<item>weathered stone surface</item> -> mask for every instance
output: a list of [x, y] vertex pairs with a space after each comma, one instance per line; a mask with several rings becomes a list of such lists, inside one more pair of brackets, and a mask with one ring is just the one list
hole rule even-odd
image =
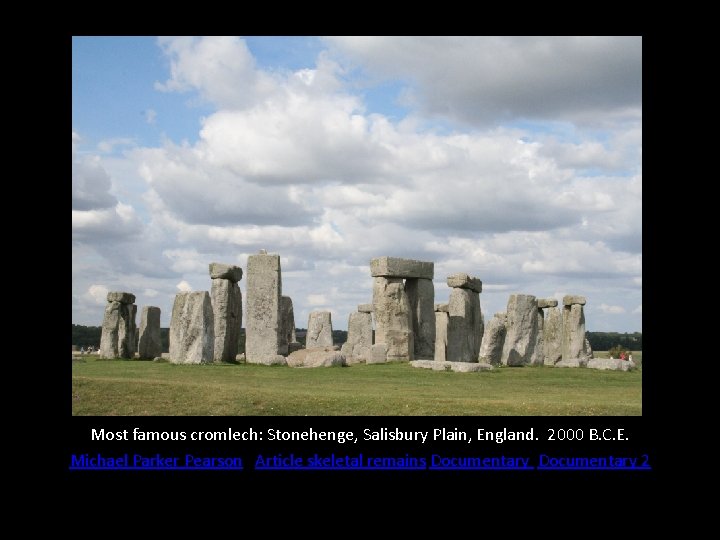
[[537, 300], [535, 296], [522, 294], [511, 294], [508, 301], [506, 315], [507, 313], [506, 333], [501, 360], [502, 365], [516, 366], [530, 364], [536, 356], [534, 349], [537, 343], [538, 323], [537, 310]]
[[211, 280], [211, 297], [214, 319], [214, 361], [219, 362], [230, 362], [234, 360], [238, 352], [238, 345], [242, 321], [242, 294], [238, 283], [228, 279], [217, 278]]
[[594, 354], [588, 338], [586, 336], [584, 346], [584, 351], [585, 355], [588, 360], [594, 358]]
[[591, 355], [591, 351], [587, 351], [585, 347], [586, 342], [584, 309], [582, 304], [565, 305], [563, 309], [563, 327], [562, 356], [563, 360], [578, 358], [588, 359]]
[[118, 332], [120, 317], [120, 309], [122, 304], [117, 301], [112, 301], [106, 306], [102, 325], [100, 348], [100, 357], [112, 359], [119, 358], [118, 337]]
[[449, 319], [447, 337], [447, 347], [446, 360], [454, 362], [477, 362], [484, 329], [479, 298], [479, 294], [467, 288], [453, 288], [450, 293], [449, 304]]
[[436, 303], [434, 307], [436, 313], [437, 312], [443, 312], [448, 313], [449, 311], [449, 304], [447, 303]]
[[235, 283], [239, 282], [242, 278], [243, 274], [242, 268], [238, 266], [213, 262], [209, 264], [209, 272], [211, 279], [224, 279], [229, 280]]
[[538, 308], [544, 308], [555, 307], [558, 305], [558, 301], [556, 299], [552, 298], [539, 298], [537, 299], [538, 303]]
[[357, 312], [349, 314], [347, 342], [343, 345], [341, 350], [346, 358], [347, 363], [351, 363], [365, 362], [371, 357], [372, 339], [372, 315], [367, 312]]
[[359, 304], [357, 308], [357, 311], [363, 313], [372, 313], [373, 311], [373, 305], [371, 304]]
[[170, 354], [168, 351], [167, 353], [163, 352], [160, 356], [162, 360], [169, 360], [170, 358]]
[[151, 359], [158, 357], [162, 354], [162, 345], [160, 333], [160, 323], [161, 311], [159, 307], [151, 306], [144, 306], [141, 313], [139, 332], [138, 351], [138, 358]]
[[245, 354], [243, 353], [239, 353], [241, 354], [237, 354], [235, 358], [236, 362], [243, 363], [245, 363], [246, 359], [245, 358]]
[[576, 295], [565, 295], [563, 298], [563, 302], [564, 306], [568, 306], [577, 304], [582, 305], [586, 305], [586, 299], [584, 296]]
[[275, 254], [257, 254], [248, 257], [247, 285], [246, 357], [247, 363], [259, 363], [263, 364], [276, 362], [275, 356], [287, 354], [287, 349], [282, 347], [282, 325], [280, 304], [282, 287], [281, 279], [280, 256]]
[[595, 358], [587, 361], [587, 368], [603, 370], [613, 370], [628, 371], [636, 368], [636, 364], [634, 362], [625, 360], [617, 359]]
[[137, 331], [136, 320], [137, 306], [134, 304], [121, 304], [120, 311], [120, 319], [118, 329], [118, 346], [120, 358], [124, 358], [129, 359], [134, 358], [136, 352], [137, 342]]
[[536, 365], [540, 366], [544, 365], [545, 356], [544, 335], [544, 310], [538, 307], [537, 312], [537, 332], [535, 336], [535, 343], [532, 348], [532, 353], [529, 360], [530, 365]]
[[405, 291], [402, 278], [395, 278], [375, 277], [373, 289], [373, 306], [376, 326], [375, 339], [376, 344], [385, 343], [387, 350], [386, 360], [414, 360], [414, 335], [413, 335], [409, 300]]
[[410, 366], [417, 368], [431, 369], [438, 371], [471, 372], [485, 371], [494, 369], [491, 365], [484, 363], [453, 362], [449, 361], [423, 360], [410, 361]]
[[580, 359], [576, 358], [574, 359], [565, 359], [561, 360], [554, 364], [554, 367], [559, 368], [585, 368], [587, 365], [587, 359]]
[[290, 342], [292, 343], [288, 343], [288, 353], [291, 353], [297, 350], [299, 350], [303, 348], [303, 347], [302, 343], [298, 342]]
[[506, 334], [506, 322], [507, 320], [506, 313], [502, 312], [494, 314], [494, 316], [485, 327], [479, 354], [478, 356], [479, 362], [493, 365], [497, 365], [501, 364], [502, 353]]
[[405, 283], [405, 290], [409, 300], [414, 338], [414, 357], [430, 359], [434, 357], [435, 331], [434, 286], [431, 279], [407, 279]]
[[314, 311], [309, 314], [306, 338], [306, 348], [313, 348], [331, 346], [333, 345], [331, 313], [328, 311]]
[[387, 345], [384, 343], [377, 343], [372, 345], [371, 350], [371, 354], [370, 358], [365, 362], [368, 364], [387, 363]]
[[482, 293], [482, 281], [478, 278], [472, 277], [465, 273], [457, 273], [447, 277], [447, 285], [452, 288], [462, 288], [469, 289], [477, 293]]
[[[436, 311], [435, 314], [436, 330], [436, 334], [434, 352], [434, 360], [436, 361], [443, 362], [447, 360], [448, 328], [449, 322], [449, 315], [447, 311]], [[447, 304], [443, 304], [442, 305], [447, 306]]]
[[213, 361], [214, 349], [214, 319], [212, 305], [209, 293], [205, 291], [179, 292], [175, 298], [172, 313], [169, 337], [169, 348], [170, 362], [178, 364], [190, 364], [209, 363]]
[[[281, 355], [270, 355], [266, 356], [262, 356], [259, 360], [251, 363], [265, 365], [269, 366], [280, 365], [284, 366], [287, 365], [287, 360], [285, 356]], [[250, 363], [246, 359], [246, 363]]]
[[332, 347], [313, 347], [302, 349], [289, 354], [287, 358], [287, 365], [291, 367], [326, 367], [341, 366], [345, 365], [345, 356], [339, 351]]
[[293, 351], [303, 347], [297, 342], [296, 333], [296, 328], [294, 316], [294, 311], [292, 299], [288, 296], [281, 296], [281, 320], [282, 324], [281, 345], [281, 349], [284, 345], [289, 351], [292, 343]]
[[135, 303], [136, 298], [134, 294], [126, 292], [108, 292], [107, 297], [107, 301], [110, 303], [114, 302], [118, 302], [126, 304], [131, 304]]
[[401, 258], [389, 257], [380, 257], [371, 260], [371, 277], [415, 278], [433, 279], [434, 275], [434, 263]]
[[562, 359], [562, 316], [561, 309], [557, 307], [549, 307], [543, 330], [544, 338], [544, 364], [547, 366], [552, 366]]

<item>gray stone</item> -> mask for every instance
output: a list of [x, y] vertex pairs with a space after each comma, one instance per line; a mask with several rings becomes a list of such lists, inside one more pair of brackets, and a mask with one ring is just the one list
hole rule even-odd
[[121, 304], [120, 309], [120, 318], [118, 328], [118, 352], [120, 358], [130, 359], [135, 357], [137, 342], [136, 336], [137, 332], [136, 320], [137, 306], [134, 304]]
[[450, 361], [420, 360], [410, 361], [410, 366], [417, 368], [431, 369], [438, 371], [471, 372], [475, 372], [492, 370], [494, 367], [486, 363], [451, 362]]
[[462, 288], [469, 289], [477, 293], [482, 293], [482, 281], [478, 278], [472, 277], [465, 273], [457, 273], [447, 277], [447, 285], [452, 288]]
[[282, 341], [281, 346], [286, 346], [289, 352], [292, 343], [293, 350], [297, 350], [303, 346], [297, 342], [296, 333], [296, 328], [294, 316], [294, 311], [292, 299], [288, 296], [281, 296], [281, 312], [282, 332], [281, 337]]
[[363, 313], [372, 313], [373, 311], [373, 306], [370, 302], [370, 304], [359, 304], [357, 308], [357, 311]]
[[487, 363], [493, 365], [497, 365], [501, 364], [502, 353], [506, 334], [506, 324], [507, 318], [505, 312], [495, 313], [494, 316], [485, 327], [482, 341], [478, 358], [480, 363]]
[[159, 307], [151, 306], [144, 306], [141, 313], [139, 332], [138, 351], [138, 358], [151, 359], [162, 356], [162, 345], [160, 333], [160, 325], [161, 311]]
[[[287, 365], [287, 360], [285, 356], [281, 355], [266, 355], [268, 356], [263, 356], [259, 359], [251, 363], [270, 366], [280, 365], [283, 366]], [[246, 357], [246, 363], [250, 363], [247, 359]]]
[[521, 294], [511, 294], [508, 301], [506, 315], [507, 313], [506, 333], [501, 360], [501, 364], [512, 366], [527, 365], [534, 361], [537, 355], [534, 349], [537, 343], [538, 323], [538, 310], [536, 296]]
[[170, 358], [170, 354], [168, 351], [167, 353], [163, 352], [160, 356], [162, 360], [169, 360]]
[[331, 313], [328, 311], [314, 311], [309, 314], [306, 338], [306, 348], [313, 348], [331, 346], [333, 345]]
[[345, 365], [345, 358], [341, 351], [339, 351], [332, 347], [313, 347], [302, 349], [289, 354], [287, 358], [287, 365], [291, 367], [303, 367], [307, 368], [316, 367], [326, 367], [341, 366]]
[[434, 305], [434, 286], [431, 279], [418, 279], [408, 278], [405, 283], [405, 289], [410, 305], [410, 311], [412, 322], [412, 328], [414, 336], [414, 357], [430, 359], [434, 357], [434, 349], [436, 328]]
[[554, 364], [554, 367], [559, 368], [585, 368], [587, 365], [587, 359], [582, 359], [577, 358], [573, 359], [565, 359], [561, 360]]
[[565, 305], [563, 309], [563, 327], [562, 332], [563, 336], [562, 347], [562, 360], [580, 358], [587, 359], [591, 356], [591, 352], [586, 350], [585, 320], [583, 304], [576, 304]]
[[555, 307], [558, 305], [558, 301], [556, 299], [552, 298], [539, 298], [537, 299], [538, 303], [538, 308], [544, 308]]
[[[449, 319], [449, 315], [447, 311], [435, 311], [436, 334], [434, 352], [434, 360], [443, 362], [447, 360], [448, 329]], [[442, 305], [447, 306], [447, 304], [443, 304]]]
[[481, 343], [484, 331], [479, 298], [479, 294], [470, 289], [464, 288], [452, 288], [449, 300], [449, 319], [447, 337], [447, 347], [446, 360], [454, 362], [477, 362]]
[[634, 362], [625, 360], [618, 359], [596, 358], [587, 361], [587, 368], [602, 370], [612, 370], [627, 371], [635, 369], [636, 365]]
[[568, 306], [577, 304], [580, 305], [586, 305], [586, 299], [584, 296], [576, 295], [565, 295], [563, 298], [563, 302], [564, 306]]
[[434, 275], [434, 263], [393, 257], [379, 257], [371, 260], [371, 276], [374, 277], [414, 278], [433, 279]]
[[209, 264], [209, 271], [211, 279], [222, 279], [229, 280], [235, 283], [239, 282], [242, 278], [243, 274], [242, 268], [238, 266], [213, 262]]
[[190, 364], [209, 363], [213, 361], [214, 349], [214, 319], [212, 305], [209, 293], [205, 291], [179, 292], [175, 298], [172, 313], [169, 338], [169, 348], [170, 362], [178, 364]]
[[134, 294], [126, 292], [108, 292], [107, 296], [107, 300], [109, 303], [114, 302], [118, 302], [126, 304], [131, 304], [135, 303], [136, 298]]
[[562, 359], [562, 316], [560, 308], [556, 307], [549, 307], [543, 330], [544, 338], [544, 364], [547, 366], [552, 366]]
[[385, 344], [387, 349], [386, 360], [414, 360], [414, 335], [413, 335], [409, 300], [405, 290], [402, 278], [395, 278], [375, 277], [373, 288], [373, 306], [376, 326], [375, 339], [376, 344]]
[[594, 358], [594, 354], [588, 338], [586, 337], [585, 339], [584, 350], [586, 357], [586, 358], [590, 359]]
[[118, 332], [120, 317], [120, 310], [122, 303], [115, 301], [108, 303], [105, 309], [102, 326], [100, 348], [99, 354], [101, 358], [108, 358], [110, 359], [119, 358], [118, 339]]
[[235, 358], [236, 362], [243, 363], [247, 362], [246, 361], [244, 352], [239, 354], [237, 354]]
[[387, 345], [384, 343], [374, 343], [371, 348], [371, 354], [370, 358], [365, 362], [368, 364], [387, 363]]
[[372, 339], [372, 315], [367, 312], [356, 312], [349, 315], [347, 340], [341, 349], [348, 363], [366, 362], [371, 357]]
[[232, 362], [238, 353], [240, 331], [242, 324], [242, 294], [238, 283], [228, 279], [216, 278], [211, 280], [211, 298], [214, 320], [214, 362]]
[[257, 254], [248, 257], [247, 285], [246, 357], [247, 363], [276, 363], [275, 356], [287, 354], [287, 349], [282, 347], [281, 293], [282, 289], [280, 261], [279, 255]]
[[436, 303], [434, 307], [436, 313], [437, 312], [443, 312], [448, 313], [449, 311], [449, 304], [447, 303]]
[[544, 365], [545, 356], [544, 335], [544, 313], [543, 309], [539, 308], [537, 310], [537, 331], [535, 335], [535, 344], [533, 345], [529, 363], [532, 365], [540, 366]]

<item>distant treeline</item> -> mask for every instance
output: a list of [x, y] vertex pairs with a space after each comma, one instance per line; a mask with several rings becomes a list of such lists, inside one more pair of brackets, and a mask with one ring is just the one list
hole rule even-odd
[[619, 346], [624, 349], [629, 350], [642, 350], [642, 332], [629, 333], [607, 332], [593, 332], [587, 331], [586, 336], [591, 346], [594, 351], [607, 351], [615, 346]]
[[[96, 326], [87, 326], [72, 324], [72, 345], [77, 347], [78, 349], [92, 346], [97, 349], [100, 344], [102, 327]], [[162, 347], [163, 352], [169, 352], [169, 328], [160, 328]], [[339, 345], [343, 343], [347, 340], [347, 331], [341, 330], [333, 330], [333, 339], [334, 343]], [[245, 352], [245, 329], [242, 327], [239, 338], [239, 353]], [[306, 329], [297, 327], [296, 332], [298, 341], [304, 345], [305, 341]]]

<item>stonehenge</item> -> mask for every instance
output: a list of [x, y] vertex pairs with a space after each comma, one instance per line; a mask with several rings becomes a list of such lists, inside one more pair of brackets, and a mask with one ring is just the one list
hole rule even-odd
[[460, 272], [447, 276], [446, 283], [450, 289], [448, 303], [435, 303], [434, 263], [386, 256], [371, 259], [372, 302], [357, 305], [357, 310], [349, 314], [347, 338], [342, 347], [334, 345], [331, 311], [309, 312], [305, 346], [297, 340], [292, 297], [283, 295], [280, 256], [262, 251], [247, 258], [245, 352], [238, 355], [243, 318], [243, 301], [240, 283], [244, 274], [242, 267], [214, 262], [209, 264], [210, 291], [182, 292], [175, 295], [170, 325], [170, 353], [163, 353], [160, 338], [160, 307], [143, 306], [139, 330], [135, 325], [136, 307], [134, 294], [120, 291], [108, 293], [102, 328], [100, 356], [104, 358], [134, 358], [137, 347], [137, 357], [145, 359], [162, 357], [179, 364], [244, 361], [251, 364], [284, 365], [295, 367], [322, 367], [409, 361], [411, 366], [439, 371], [475, 372], [489, 370], [496, 366], [518, 366], [591, 367], [597, 369], [631, 369], [635, 366], [602, 360], [595, 361], [586, 335], [584, 309], [586, 298], [579, 295], [565, 295], [560, 306], [557, 299], [517, 293], [509, 295], [506, 311], [497, 313], [485, 324], [480, 302], [483, 285], [479, 278]]
[[100, 353], [100, 358], [114, 359], [119, 358], [130, 359], [134, 357], [136, 344], [136, 314], [135, 295], [125, 292], [108, 292], [107, 297], [107, 305], [105, 309], [101, 332]]
[[233, 362], [238, 352], [238, 345], [242, 320], [242, 294], [238, 283], [242, 278], [243, 272], [241, 267], [217, 263], [210, 263], [209, 270], [212, 284], [210, 293], [214, 320], [214, 360], [220, 362]]
[[138, 357], [142, 359], [153, 359], [162, 355], [162, 347], [160, 333], [160, 319], [161, 311], [159, 307], [151, 306], [144, 306], [142, 310], [139, 330], [138, 351]]

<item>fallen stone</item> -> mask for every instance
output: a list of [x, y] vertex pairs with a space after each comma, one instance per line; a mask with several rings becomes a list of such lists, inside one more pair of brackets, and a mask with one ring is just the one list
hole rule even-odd
[[555, 307], [558, 305], [558, 301], [556, 299], [552, 298], [538, 298], [538, 308], [544, 308]]
[[371, 260], [371, 277], [378, 277], [420, 278], [433, 280], [434, 275], [434, 263], [401, 258], [389, 257], [379, 257]]
[[422, 279], [408, 278], [405, 283], [405, 289], [410, 306], [410, 314], [412, 322], [412, 329], [414, 336], [414, 357], [430, 359], [434, 358], [434, 347], [436, 336], [436, 326], [434, 306], [434, 286], [431, 279]]
[[218, 263], [213, 262], [209, 264], [209, 271], [211, 279], [225, 279], [235, 283], [239, 282], [243, 276], [243, 271], [241, 267], [233, 265]]
[[586, 299], [584, 296], [576, 295], [565, 295], [563, 298], [563, 303], [565, 306], [576, 305], [574, 304], [585, 305], [586, 303]]
[[291, 367], [326, 367], [341, 366], [345, 365], [345, 358], [342, 352], [333, 347], [314, 347], [298, 350], [288, 355], [287, 360], [287, 365]]
[[331, 312], [327, 311], [314, 311], [309, 314], [306, 338], [306, 349], [321, 347], [332, 346], [333, 342], [332, 329]]
[[118, 302], [126, 304], [131, 304], [135, 303], [136, 298], [134, 294], [126, 292], [108, 292], [107, 297], [107, 302]]
[[493, 366], [483, 363], [455, 362], [447, 361], [423, 360], [415, 360], [410, 362], [411, 367], [429, 369], [439, 371], [472, 372], [493, 370]]
[[214, 319], [212, 306], [209, 293], [205, 291], [179, 292], [175, 298], [172, 313], [169, 337], [169, 348], [170, 362], [178, 364], [190, 364], [209, 363], [213, 361], [214, 349]]
[[159, 307], [151, 306], [144, 306], [142, 311], [139, 330], [138, 353], [138, 358], [149, 359], [159, 357], [162, 353], [162, 344], [160, 334], [160, 323], [161, 311]]
[[[271, 366], [280, 365], [284, 366], [287, 365], [287, 360], [285, 356], [281, 355], [275, 355], [271, 356], [266, 356], [262, 357], [259, 361], [252, 362], [252, 363], [257, 364]], [[248, 362], [246, 357], [246, 363], [250, 363]]]
[[214, 320], [214, 362], [229, 362], [233, 361], [238, 352], [239, 337], [242, 324], [242, 294], [238, 283], [228, 279], [218, 278], [212, 280], [210, 293]]
[[477, 293], [482, 293], [482, 281], [478, 278], [472, 277], [465, 273], [457, 273], [447, 277], [447, 285], [452, 288], [462, 288], [469, 289]]
[[581, 359], [575, 358], [577, 359], [565, 359], [561, 360], [554, 364], [554, 367], [559, 368], [585, 368], [587, 365], [587, 360]]
[[410, 303], [404, 287], [403, 278], [395, 278], [375, 277], [373, 288], [373, 306], [376, 326], [375, 339], [375, 344], [384, 343], [387, 349], [386, 360], [414, 360], [414, 335], [411, 324]]
[[495, 315], [485, 327], [482, 341], [478, 358], [480, 362], [495, 365], [501, 364], [502, 353], [506, 334], [506, 324], [507, 318], [504, 312], [495, 313]]
[[372, 313], [373, 311], [373, 305], [371, 304], [359, 304], [357, 308], [357, 311], [363, 313]]
[[602, 370], [610, 370], [629, 371], [637, 368], [635, 363], [631, 361], [618, 359], [595, 358], [587, 361], [587, 368]]

